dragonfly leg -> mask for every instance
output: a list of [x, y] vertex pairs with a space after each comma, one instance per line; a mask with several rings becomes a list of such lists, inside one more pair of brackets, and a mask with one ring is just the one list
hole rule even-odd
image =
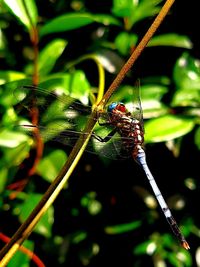
[[102, 138], [101, 136], [97, 135], [93, 132], [92, 134], [92, 138], [93, 137], [97, 140], [101, 142], [107, 142], [113, 137], [117, 130], [115, 127], [107, 136]]
[[110, 123], [109, 121], [101, 123], [98, 119], [98, 124], [101, 126], [111, 125], [111, 121]]

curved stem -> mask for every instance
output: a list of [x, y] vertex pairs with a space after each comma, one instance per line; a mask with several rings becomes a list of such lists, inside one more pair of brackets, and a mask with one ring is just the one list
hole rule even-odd
[[[39, 52], [38, 44], [39, 42], [38, 31], [37, 27], [33, 22], [28, 9], [27, 4], [25, 0], [22, 0], [24, 8], [25, 8], [27, 16], [29, 20], [31, 27], [29, 34], [30, 34], [30, 39], [32, 43], [33, 49], [33, 56], [34, 54], [33, 62], [33, 66], [32, 83], [34, 86], [38, 86], [39, 80], [38, 62]], [[36, 143], [36, 148], [35, 146], [36, 153], [32, 166], [28, 172], [28, 177], [32, 176], [35, 172], [37, 166], [42, 156], [43, 152], [43, 142], [38, 129], [36, 128], [34, 132], [34, 136]], [[34, 125], [38, 124], [39, 115], [39, 111], [37, 107], [37, 103], [35, 103], [34, 96], [34, 90], [33, 92], [33, 106], [31, 109], [30, 114], [31, 120]]]
[[94, 101], [97, 103], [99, 103], [103, 96], [105, 87], [105, 72], [103, 67], [98, 58], [99, 57], [94, 54], [87, 54], [89, 55], [85, 55], [67, 64], [67, 68], [71, 68], [72, 66], [76, 65], [85, 60], [92, 60], [96, 63], [98, 71], [99, 77], [98, 91], [96, 100]]

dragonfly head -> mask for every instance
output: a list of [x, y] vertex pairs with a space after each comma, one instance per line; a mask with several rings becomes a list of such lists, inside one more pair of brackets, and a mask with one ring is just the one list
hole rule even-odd
[[107, 111], [111, 113], [115, 110], [117, 110], [123, 113], [127, 112], [126, 111], [126, 108], [124, 104], [121, 102], [113, 102], [108, 106]]

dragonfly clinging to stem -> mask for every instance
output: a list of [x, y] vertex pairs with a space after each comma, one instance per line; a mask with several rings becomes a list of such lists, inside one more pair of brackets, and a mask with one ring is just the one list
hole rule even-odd
[[129, 151], [132, 155], [133, 159], [142, 167], [145, 173], [152, 188], [156, 198], [170, 226], [172, 230], [180, 242], [183, 247], [188, 250], [190, 248], [184, 236], [181, 232], [168, 206], [165, 201], [147, 164], [145, 152], [143, 148], [144, 136], [143, 127], [140, 122], [140, 121], [133, 117], [132, 117], [131, 113], [127, 111], [125, 105], [119, 102], [114, 102], [108, 106], [109, 116], [109, 120], [104, 124], [111, 124], [114, 128], [111, 134], [104, 138], [98, 137], [99, 141], [103, 142], [107, 142], [113, 136], [116, 131], [121, 135], [123, 144], [125, 150]]
[[[98, 122], [100, 126], [111, 127], [111, 132], [104, 137], [99, 136], [94, 132], [91, 137], [100, 144], [106, 143], [112, 140], [119, 140], [115, 136], [117, 133], [120, 136], [120, 141], [122, 149], [125, 153], [131, 155], [134, 160], [141, 166], [145, 173], [151, 186], [157, 200], [171, 228], [175, 235], [181, 243], [182, 247], [188, 250], [190, 248], [184, 236], [181, 232], [173, 216], [160, 191], [152, 174], [151, 173], [146, 161], [146, 157], [144, 149], [144, 138], [143, 117], [141, 103], [139, 95], [139, 86], [137, 89], [135, 98], [136, 111], [133, 113], [129, 112], [123, 102], [113, 102], [109, 104], [107, 110], [99, 113]], [[62, 101], [61, 105], [63, 106], [61, 109], [64, 110], [64, 106], [67, 106], [67, 108], [64, 113], [69, 117], [67, 123], [69, 127], [73, 124], [73, 119], [76, 115], [73, 111], [74, 106], [78, 107], [78, 111], [82, 113], [82, 116], [85, 111], [81, 111], [82, 107], [77, 101], [76, 104], [72, 98], [68, 98], [72, 100], [66, 101]], [[27, 95], [27, 93], [30, 89], [34, 89], [34, 97], [36, 97], [37, 105], [43, 105], [43, 101], [52, 96], [55, 100], [55, 96], [51, 93], [45, 92], [45, 90], [29, 86], [24, 86], [24, 95]], [[56, 141], [60, 141], [62, 139], [64, 143], [68, 143], [67, 139], [77, 139], [77, 136], [81, 134], [81, 131], [78, 132], [67, 129], [61, 136], [61, 138], [56, 138]], [[36, 127], [43, 131], [45, 127], [36, 125], [20, 124], [24, 128], [29, 128]], [[44, 98], [41, 102], [38, 96], [37, 99], [37, 93]], [[58, 101], [61, 97], [57, 97]], [[53, 132], [51, 128], [51, 135]]]

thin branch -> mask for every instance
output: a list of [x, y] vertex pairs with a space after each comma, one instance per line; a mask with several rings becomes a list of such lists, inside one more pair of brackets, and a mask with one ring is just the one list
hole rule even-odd
[[104, 107], [114, 92], [119, 86], [125, 77], [128, 72], [131, 68], [142, 52], [156, 31], [169, 11], [169, 10], [175, 1], [176, 0], [167, 0], [163, 6], [159, 13], [150, 27], [140, 42], [137, 46], [128, 60], [123, 66], [122, 68], [110, 86], [99, 104], [100, 106]]

